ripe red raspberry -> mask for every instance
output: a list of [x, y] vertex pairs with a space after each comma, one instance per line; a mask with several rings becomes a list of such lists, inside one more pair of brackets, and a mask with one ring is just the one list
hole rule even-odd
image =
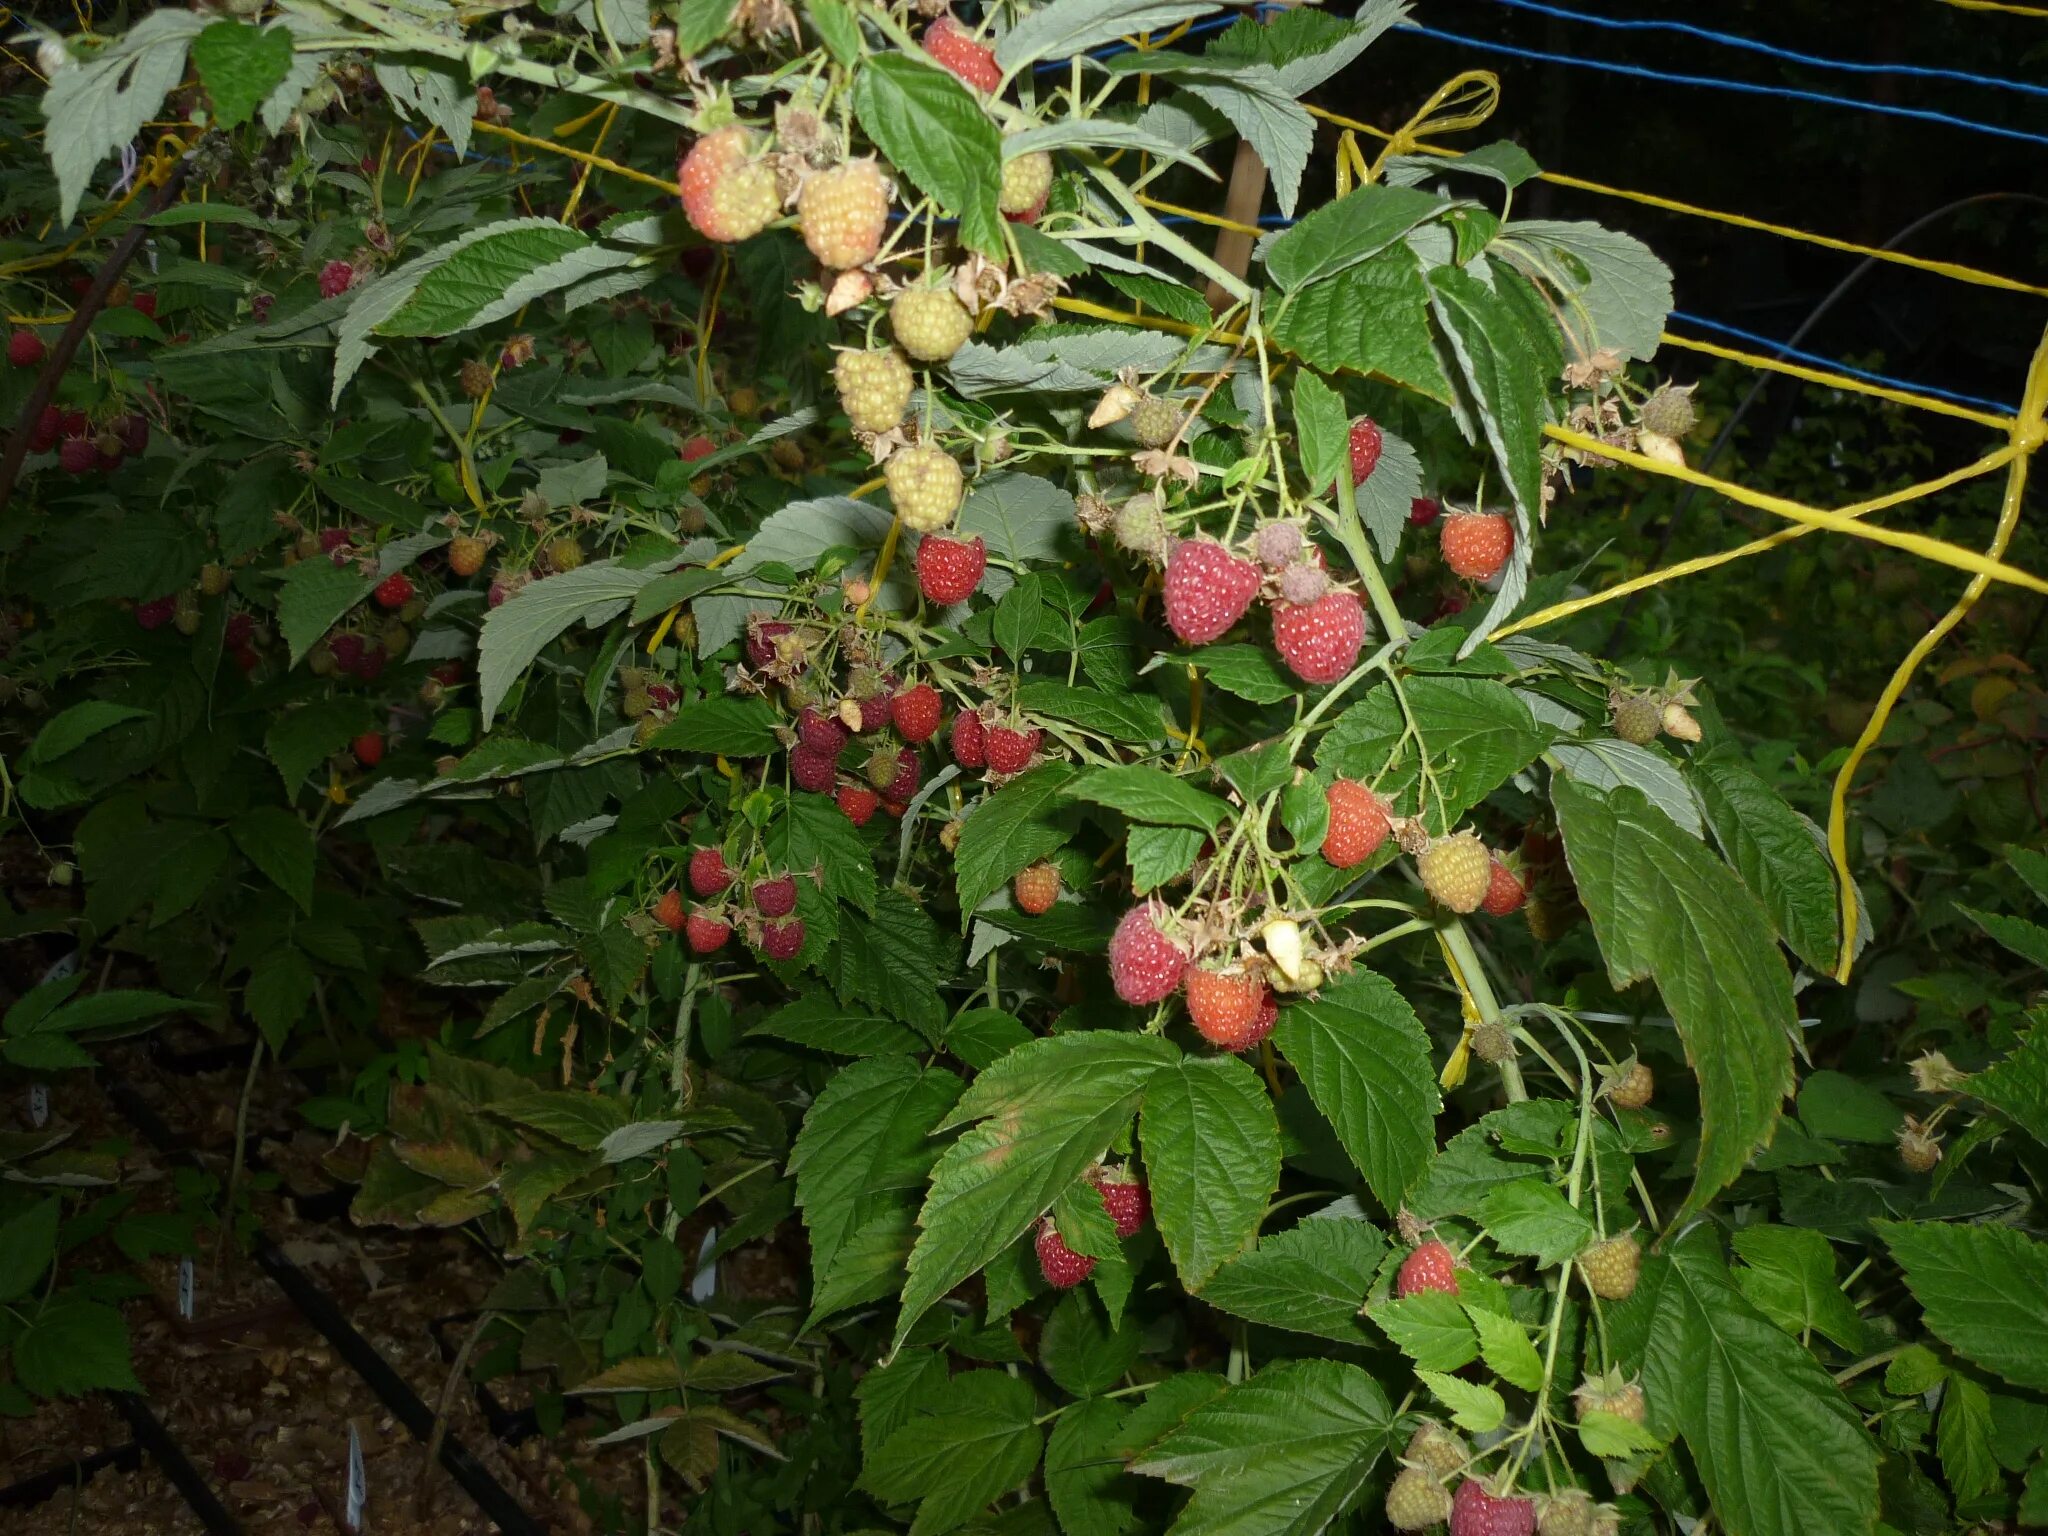
[[763, 145], [758, 135], [743, 126], [730, 125], [699, 138], [678, 166], [678, 178], [685, 213], [692, 227], [709, 240], [722, 243], [743, 241], [761, 232], [781, 211], [781, 198], [774, 166], [755, 152]]
[[323, 298], [334, 298], [348, 291], [355, 281], [356, 271], [350, 262], [343, 260], [332, 260], [325, 264], [318, 275], [319, 290]]
[[155, 320], [157, 309], [157, 297], [152, 291], [133, 295], [132, 306], [137, 312], [150, 319]]
[[351, 533], [346, 529], [337, 527], [320, 529], [317, 535], [319, 547], [337, 567], [346, 563], [346, 557], [352, 545]]
[[875, 258], [887, 225], [891, 185], [873, 159], [857, 159], [806, 177], [798, 198], [798, 227], [811, 253], [827, 268], [840, 270], [864, 266]]
[[836, 758], [849, 740], [849, 731], [836, 715], [826, 713], [809, 704], [800, 711], [797, 727], [798, 741], [810, 750]]
[[921, 781], [921, 763], [914, 748], [904, 747], [897, 755], [895, 771], [889, 783], [881, 789], [885, 803], [904, 807], [915, 795]]
[[940, 16], [928, 26], [920, 41], [925, 52], [937, 63], [974, 89], [984, 92], [994, 91], [1001, 82], [1002, 73], [991, 50], [975, 42], [966, 29], [948, 13]]
[[1191, 965], [1184, 969], [1187, 1010], [1196, 1029], [1208, 1042], [1230, 1052], [1246, 1049], [1259, 1039], [1257, 1027], [1267, 989], [1256, 976], [1242, 972], [1214, 971]]
[[893, 720], [893, 696], [888, 690], [888, 679], [879, 679], [876, 686], [879, 690], [864, 697], [849, 697], [841, 701], [839, 716], [843, 724], [860, 733], [866, 734], [885, 729]]
[[1426, 526], [1436, 520], [1440, 513], [1440, 505], [1435, 499], [1423, 497], [1412, 498], [1408, 521], [1412, 526]]
[[1220, 543], [1207, 538], [1183, 540], [1174, 546], [1166, 565], [1163, 587], [1166, 619], [1174, 634], [1186, 644], [1205, 644], [1218, 638], [1236, 623], [1256, 595], [1261, 581], [1257, 566], [1234, 556]]
[[1493, 579], [1505, 565], [1513, 548], [1513, 526], [1504, 514], [1471, 512], [1453, 514], [1443, 519], [1440, 535], [1440, 547], [1446, 565], [1457, 576], [1482, 583]]
[[1389, 834], [1390, 820], [1386, 803], [1363, 783], [1339, 778], [1327, 788], [1328, 828], [1320, 851], [1327, 862], [1337, 869], [1349, 869], [1375, 854]]
[[1481, 903], [1482, 909], [1491, 916], [1500, 917], [1509, 915], [1521, 908], [1527, 895], [1522, 881], [1496, 857], [1491, 862], [1488, 887]]
[[7, 351], [9, 365], [18, 368], [28, 368], [38, 366], [48, 353], [42, 340], [33, 330], [23, 328], [15, 330], [10, 334]]
[[1421, 1291], [1435, 1291], [1455, 1295], [1459, 1293], [1455, 1257], [1444, 1242], [1432, 1239], [1415, 1247], [1403, 1261], [1398, 1271], [1395, 1286], [1396, 1295], [1403, 1298]]
[[884, 477], [892, 503], [905, 526], [922, 534], [933, 534], [950, 524], [963, 499], [965, 481], [961, 468], [947, 451], [931, 444], [917, 444], [892, 454], [883, 468]]
[[1057, 865], [1041, 860], [1029, 866], [1015, 876], [1013, 883], [1013, 896], [1019, 908], [1029, 915], [1041, 915], [1055, 904], [1062, 888], [1062, 880]]
[[1096, 1182], [1105, 1210], [1112, 1220], [1116, 1234], [1120, 1239], [1132, 1236], [1141, 1228], [1150, 1215], [1149, 1193], [1144, 1183], [1099, 1175]]
[[382, 580], [374, 589], [373, 596], [378, 606], [388, 610], [396, 610], [405, 606], [415, 596], [415, 588], [410, 579], [401, 571], [393, 573]]
[[361, 665], [366, 647], [363, 637], [352, 633], [344, 633], [333, 636], [327, 641], [328, 650], [337, 669], [344, 673], [355, 674]]
[[1383, 437], [1380, 427], [1369, 417], [1361, 417], [1350, 427], [1349, 442], [1350, 464], [1354, 486], [1362, 486], [1372, 474], [1380, 459], [1383, 445]]
[[791, 750], [790, 757], [791, 777], [799, 789], [813, 793], [825, 793], [833, 790], [836, 774], [835, 755], [826, 755], [800, 743]]
[[672, 933], [682, 932], [686, 924], [685, 906], [679, 890], [671, 888], [661, 893], [652, 909], [652, 915], [658, 923]]
[[914, 385], [913, 373], [903, 355], [893, 349], [840, 351], [833, 371], [841, 405], [855, 431], [882, 433], [890, 430], [902, 423]]
[[1034, 1246], [1045, 1280], [1056, 1289], [1070, 1289], [1086, 1280], [1095, 1268], [1097, 1260], [1091, 1256], [1077, 1254], [1068, 1247], [1049, 1218], [1042, 1218]]
[[926, 602], [944, 606], [966, 601], [979, 585], [986, 567], [986, 542], [979, 536], [966, 541], [935, 535], [926, 535], [917, 546], [916, 561], [920, 589]]
[[802, 951], [805, 935], [805, 925], [801, 918], [790, 918], [764, 924], [761, 933], [761, 948], [769, 958], [780, 961], [792, 960]]
[[777, 918], [786, 916], [795, 909], [797, 894], [796, 882], [792, 875], [786, 874], [778, 877], [758, 881], [753, 885], [751, 894], [754, 906], [764, 917]]
[[1160, 929], [1159, 923], [1166, 913], [1157, 903], [1147, 902], [1131, 908], [1121, 919], [1109, 943], [1108, 958], [1114, 989], [1124, 1002], [1139, 1006], [1155, 1004], [1173, 993], [1180, 986], [1187, 957], [1181, 946]]
[[865, 826], [880, 805], [880, 797], [875, 791], [865, 786], [853, 785], [843, 785], [836, 792], [836, 803], [856, 828]]
[[1514, 1497], [1495, 1497], [1477, 1480], [1468, 1478], [1460, 1485], [1454, 1497], [1449, 1526], [1450, 1536], [1532, 1536], [1537, 1522], [1533, 1499]]
[[147, 448], [150, 437], [150, 424], [148, 418], [140, 412], [128, 412], [115, 419], [112, 426], [121, 439], [122, 451], [129, 457], [140, 456]]
[[750, 664], [756, 668], [766, 668], [778, 660], [778, 641], [794, 631], [794, 625], [784, 621], [758, 620], [749, 624], [745, 645]]
[[385, 753], [386, 744], [383, 736], [375, 731], [366, 731], [356, 736], [351, 743], [352, 754], [364, 768], [373, 768], [380, 763]]
[[723, 947], [733, 930], [730, 923], [699, 909], [689, 914], [685, 924], [685, 936], [690, 949], [696, 954], [710, 954]]
[[979, 715], [972, 711], [964, 710], [955, 717], [951, 733], [951, 747], [956, 763], [963, 768], [979, 769], [987, 765], [987, 728]]
[[58, 447], [58, 457], [59, 467], [68, 474], [79, 475], [88, 473], [98, 466], [99, 456], [92, 438], [84, 436], [66, 436]]
[[63, 413], [54, 405], [45, 407], [40, 414], [31, 434], [30, 451], [39, 454], [48, 452], [56, 446], [62, 433]]
[[229, 616], [224, 627], [224, 643], [231, 648], [239, 648], [249, 644], [254, 634], [254, 620], [248, 612], [237, 612]]
[[365, 647], [354, 668], [355, 676], [364, 681], [375, 681], [382, 673], [390, 659], [389, 651], [382, 643]]
[[1415, 862], [1425, 891], [1439, 904], [1456, 913], [1468, 914], [1478, 909], [1491, 885], [1491, 856], [1474, 833], [1464, 832], [1434, 840]]
[[1369, 628], [1363, 605], [1355, 594], [1343, 589], [1332, 589], [1305, 606], [1284, 602], [1273, 605], [1272, 626], [1276, 649], [1292, 671], [1305, 682], [1322, 685], [1338, 681], [1354, 667]]
[[998, 726], [986, 730], [986, 761], [990, 772], [1005, 776], [1022, 772], [1038, 749], [1043, 737], [1043, 731], [1037, 727], [1021, 728]]
[[1641, 1262], [1641, 1250], [1634, 1236], [1623, 1235], [1595, 1244], [1579, 1255], [1578, 1264], [1585, 1281], [1594, 1294], [1604, 1300], [1623, 1300], [1632, 1295], [1637, 1285]]
[[702, 434], [696, 434], [686, 440], [679, 450], [679, 456], [684, 463], [693, 463], [709, 456], [716, 451], [716, 445], [711, 438]]
[[941, 696], [930, 683], [920, 682], [895, 694], [892, 703], [892, 717], [897, 730], [907, 742], [924, 743], [935, 734], [940, 723], [943, 707]]
[[175, 611], [175, 597], [165, 597], [136, 604], [133, 611], [138, 625], [146, 631], [153, 631], [171, 620]]
[[720, 894], [730, 887], [736, 878], [735, 872], [725, 863], [721, 848], [714, 846], [702, 846], [692, 852], [688, 866], [688, 879], [692, 890], [698, 897], [707, 898]]
[[901, 290], [891, 304], [890, 323], [896, 341], [912, 359], [934, 363], [948, 361], [969, 338], [974, 323], [965, 308], [949, 289], [922, 287]]

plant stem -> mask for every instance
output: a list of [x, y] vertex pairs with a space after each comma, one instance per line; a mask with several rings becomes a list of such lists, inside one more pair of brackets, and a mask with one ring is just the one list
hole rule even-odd
[[[1464, 977], [1466, 986], [1480, 1014], [1480, 1023], [1499, 1023], [1500, 1008], [1466, 929], [1460, 919], [1450, 916], [1441, 930], [1446, 944]], [[1510, 1058], [1498, 1065], [1509, 1102], [1520, 1102], [1528, 1097], [1518, 1062]]]

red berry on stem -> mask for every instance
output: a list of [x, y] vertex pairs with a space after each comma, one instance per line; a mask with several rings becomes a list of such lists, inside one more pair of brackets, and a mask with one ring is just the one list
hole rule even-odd
[[386, 577], [374, 588], [373, 597], [379, 606], [389, 611], [404, 607], [415, 595], [414, 584], [401, 570]]
[[1275, 647], [1291, 671], [1310, 684], [1331, 684], [1343, 678], [1355, 665], [1369, 629], [1364, 608], [1356, 594], [1343, 589], [1331, 589], [1309, 604], [1276, 603], [1271, 613]]
[[1457, 1295], [1459, 1290], [1455, 1257], [1444, 1242], [1432, 1239], [1416, 1246], [1403, 1261], [1398, 1271], [1395, 1286], [1397, 1297], [1405, 1297], [1423, 1291], [1434, 1291]]
[[377, 731], [366, 731], [355, 737], [351, 744], [352, 754], [364, 768], [373, 768], [381, 762], [386, 750], [385, 738]]
[[830, 755], [815, 750], [800, 742], [790, 752], [791, 777], [799, 789], [813, 793], [824, 793], [832, 790], [836, 776], [836, 754]]
[[686, 924], [685, 908], [681, 893], [672, 887], [663, 892], [658, 898], [652, 910], [655, 920], [672, 933], [681, 932]]
[[1232, 555], [1222, 544], [1210, 539], [1189, 539], [1177, 543], [1168, 557], [1163, 583], [1164, 608], [1168, 625], [1180, 640], [1189, 644], [1205, 644], [1218, 638], [1237, 622], [1258, 592], [1261, 579], [1257, 565]]
[[1149, 1217], [1150, 1211], [1149, 1193], [1145, 1184], [1136, 1181], [1115, 1179], [1104, 1176], [1096, 1180], [1105, 1210], [1110, 1215], [1118, 1238], [1127, 1238], [1135, 1234]]
[[921, 682], [897, 692], [892, 702], [892, 717], [899, 734], [910, 743], [924, 743], [937, 732], [943, 709], [943, 702], [937, 690], [929, 683]]
[[752, 888], [752, 899], [755, 907], [764, 917], [777, 918], [786, 916], [795, 909], [797, 894], [796, 882], [793, 876], [786, 874], [775, 878], [757, 881]]
[[1243, 972], [1214, 971], [1191, 965], [1185, 968], [1184, 981], [1189, 1018], [1206, 1041], [1228, 1051], [1244, 1050], [1264, 1036], [1258, 1027], [1268, 989], [1256, 976]]
[[1326, 791], [1329, 821], [1321, 852], [1325, 860], [1337, 869], [1348, 869], [1362, 862], [1378, 850], [1390, 831], [1390, 820], [1385, 802], [1365, 785], [1353, 780], [1340, 779], [1333, 782]]
[[814, 752], [835, 758], [844, 748], [849, 738], [849, 732], [837, 716], [825, 713], [807, 704], [800, 713], [797, 726], [799, 743]]
[[838, 806], [856, 827], [864, 827], [880, 805], [880, 796], [873, 790], [865, 786], [853, 785], [843, 785], [837, 790], [836, 799]]
[[696, 954], [709, 954], [721, 948], [729, 938], [732, 930], [729, 923], [700, 910], [689, 914], [685, 926], [685, 936], [690, 949]]
[[1017, 728], [999, 726], [990, 728], [986, 731], [986, 759], [989, 770], [1000, 775], [1010, 775], [1022, 772], [1038, 749], [1043, 736], [1042, 730], [1036, 727]]
[[1383, 437], [1380, 427], [1369, 417], [1361, 417], [1351, 425], [1349, 436], [1349, 452], [1353, 486], [1363, 485], [1372, 474], [1380, 459], [1383, 446]]
[[805, 926], [802, 919], [793, 917], [764, 924], [761, 935], [761, 948], [769, 958], [780, 961], [792, 960], [802, 951], [805, 935]]
[[1041, 915], [1054, 905], [1061, 891], [1062, 881], [1058, 867], [1050, 862], [1040, 861], [1029, 866], [1017, 874], [1013, 882], [1013, 895], [1019, 908], [1029, 915]]
[[967, 30], [950, 13], [939, 17], [928, 26], [920, 41], [925, 52], [937, 63], [967, 84], [980, 91], [992, 91], [1001, 83], [1002, 73], [991, 50], [975, 42]]
[[964, 710], [955, 717], [951, 733], [951, 747], [956, 762], [963, 768], [978, 769], [987, 766], [987, 729], [981, 717], [973, 711]]
[[10, 365], [17, 368], [35, 367], [42, 362], [47, 354], [47, 348], [37, 333], [28, 328], [15, 329], [10, 335], [7, 350], [7, 357]]
[[1034, 1245], [1044, 1278], [1055, 1289], [1070, 1289], [1086, 1280], [1097, 1264], [1096, 1258], [1076, 1253], [1068, 1247], [1049, 1218], [1042, 1218]]
[[714, 846], [703, 846], [694, 850], [689, 860], [688, 877], [691, 888], [696, 895], [707, 898], [721, 893], [731, 886], [736, 876], [725, 861], [721, 849]]
[[927, 602], [946, 607], [967, 600], [979, 585], [986, 567], [986, 544], [980, 536], [965, 541], [932, 533], [921, 540], [916, 553], [916, 563], [921, 593]]
[[1471, 512], [1454, 514], [1443, 519], [1440, 535], [1440, 548], [1447, 567], [1457, 576], [1480, 582], [1491, 581], [1505, 565], [1513, 549], [1513, 526], [1504, 514]]
[[319, 275], [319, 289], [323, 298], [332, 299], [348, 291], [355, 279], [355, 270], [350, 262], [343, 260], [333, 260], [324, 265]]
[[1496, 857], [1491, 862], [1488, 887], [1481, 904], [1483, 910], [1495, 917], [1507, 916], [1521, 908], [1526, 896], [1526, 890], [1520, 879]]
[[1124, 1002], [1140, 1006], [1157, 1003], [1179, 988], [1188, 957], [1180, 945], [1160, 928], [1159, 921], [1166, 913], [1157, 903], [1148, 902], [1130, 909], [1118, 923], [1109, 945], [1108, 956], [1114, 989]]
[[1536, 1512], [1533, 1499], [1517, 1497], [1494, 1497], [1479, 1480], [1468, 1478], [1460, 1486], [1454, 1496], [1449, 1525], [1450, 1536], [1531, 1536], [1536, 1528]]

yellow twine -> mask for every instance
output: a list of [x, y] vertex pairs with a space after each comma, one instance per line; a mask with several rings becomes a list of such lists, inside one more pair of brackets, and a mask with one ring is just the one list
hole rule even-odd
[[1960, 9], [1984, 12], [1999, 12], [2048, 20], [2048, 9], [2012, 3], [2007, 0], [1942, 0], [1942, 2]]
[[[1838, 773], [1830, 799], [1828, 844], [1840, 891], [1841, 945], [1834, 979], [1846, 983], [1852, 971], [1860, 899], [1848, 860], [1846, 801], [1860, 765], [1881, 736], [1896, 705], [1926, 656], [1964, 619], [1988, 587], [1991, 575], [1987, 569], [1974, 576], [1955, 603], [1908, 652], [1882, 691], [1870, 717]], [[2048, 438], [2044, 414], [2048, 409], [2048, 330], [2044, 332], [2029, 368], [2020, 414], [2011, 427], [2012, 454], [1999, 520], [1986, 551], [1991, 565], [2005, 552], [2017, 527], [2032, 453]]]
[[[1500, 97], [1499, 76], [1488, 70], [1464, 70], [1437, 89], [1402, 127], [1390, 133], [1367, 129], [1385, 140], [1384, 147], [1362, 180], [1377, 182], [1388, 159], [1420, 150], [1424, 135], [1465, 131], [1482, 125], [1496, 112]], [[1343, 126], [1360, 129], [1366, 125], [1346, 122]]]
[[679, 196], [680, 185], [601, 156], [519, 132], [482, 119], [474, 119], [473, 126], [476, 130], [514, 143], [578, 161], [602, 171]]
[[1666, 332], [1660, 334], [1661, 343], [1833, 388], [1888, 400], [1932, 413], [1975, 422], [2001, 432], [2008, 430], [2013, 420], [2011, 416], [1989, 413], [1940, 399], [1879, 385], [1847, 376]]

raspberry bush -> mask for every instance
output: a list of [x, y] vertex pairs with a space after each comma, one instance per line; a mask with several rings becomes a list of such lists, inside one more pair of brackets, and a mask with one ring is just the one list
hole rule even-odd
[[[1066, 0], [972, 12], [827, 0], [475, 10], [291, 0], [270, 11], [152, 12], [121, 37], [41, 38], [49, 91], [3, 104], [23, 195], [0, 276], [14, 321], [1, 388], [22, 452], [5, 511], [9, 806], [53, 900], [17, 904], [11, 936], [63, 935], [92, 975], [28, 990], [0, 1026], [0, 1055], [22, 1072], [84, 1071], [99, 1038], [178, 1014], [330, 1075], [306, 1113], [338, 1136], [362, 1224], [469, 1227], [506, 1260], [473, 1373], [541, 1372], [547, 1424], [573, 1404], [644, 1470], [642, 1505], [597, 1508], [610, 1528], [1260, 1533], [1447, 1526], [1454, 1535], [1720, 1529], [1741, 1536], [2024, 1525], [2048, 1509], [2048, 1266], [2028, 1196], [2042, 1150], [2041, 1055], [2023, 1003], [1988, 1000], [1897, 1069], [1851, 1052], [1831, 867], [1752, 729], [1705, 682], [1607, 657], [1593, 632], [1516, 625], [1595, 579], [1545, 551], [1598, 530], [1610, 461], [1545, 438], [1552, 422], [1670, 459], [1700, 413], [1653, 365], [1669, 274], [1630, 236], [1515, 215], [1529, 159], [1508, 143], [1462, 161], [1392, 156], [1339, 196], [1302, 103], [1402, 18], [1399, 4], [1243, 19], [1150, 56], [1118, 41], [1207, 16], [1205, 7]], [[33, 1137], [9, 1151], [6, 1408], [100, 1384], [51, 1360], [121, 1326], [106, 1299], [53, 1279], [61, 1195]], [[1195, 201], [1242, 131], [1266, 164], [1281, 227], [1238, 269], [1151, 205]], [[2023, 904], [2048, 894], [2048, 859], [2019, 847], [1965, 913], [2029, 966], [2048, 958]], [[145, 216], [151, 245], [111, 307], [73, 294]], [[116, 154], [158, 118], [182, 124], [179, 152], [122, 172]]]

